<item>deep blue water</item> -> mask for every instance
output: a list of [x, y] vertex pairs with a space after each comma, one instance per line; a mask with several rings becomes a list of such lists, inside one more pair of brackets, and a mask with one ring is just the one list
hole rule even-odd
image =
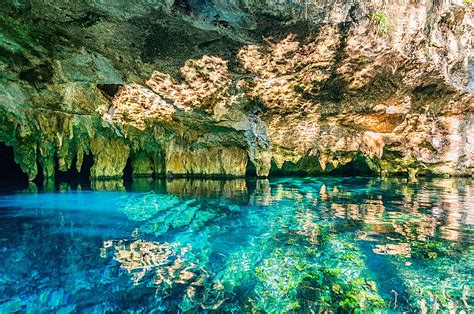
[[68, 313], [73, 311], [91, 313], [130, 311], [157, 312], [249, 312], [253, 311], [274, 312], [300, 311], [305, 313], [325, 309], [353, 310], [385, 309], [392, 312], [453, 309], [469, 311], [474, 305], [474, 185], [471, 179], [436, 179], [411, 182], [401, 179], [333, 178], [280, 178], [268, 180], [197, 181], [193, 180], [153, 181], [137, 180], [126, 190], [121, 183], [94, 183], [91, 190], [63, 185], [38, 191], [35, 187], [15, 191], [4, 185], [0, 200], [0, 312], [51, 312]]

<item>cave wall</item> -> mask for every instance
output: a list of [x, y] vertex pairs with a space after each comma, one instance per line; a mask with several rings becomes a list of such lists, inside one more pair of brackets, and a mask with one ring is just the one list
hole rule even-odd
[[78, 1], [7, 1], [0, 16], [0, 141], [13, 148], [15, 161], [31, 181], [39, 172], [46, 178], [53, 178], [56, 170], [81, 169], [84, 154], [91, 154], [94, 161], [91, 171], [92, 178], [120, 178], [129, 159], [134, 176], [173, 175], [244, 176], [250, 162], [259, 176], [274, 174], [330, 174], [362, 162], [375, 175], [438, 175], [471, 176], [473, 172], [474, 144], [471, 136], [474, 127], [473, 102], [469, 71], [472, 65], [473, 4], [453, 2], [368, 1], [364, 2], [334, 1], [307, 2], [299, 1], [241, 1], [237, 3], [226, 1], [143, 1], [127, 2], [82, 0]]

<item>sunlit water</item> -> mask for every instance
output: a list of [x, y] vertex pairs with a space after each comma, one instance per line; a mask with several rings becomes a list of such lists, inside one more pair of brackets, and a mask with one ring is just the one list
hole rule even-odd
[[324, 309], [383, 309], [391, 311], [472, 310], [474, 283], [474, 185], [470, 179], [444, 179], [409, 182], [401, 179], [325, 178], [281, 178], [272, 180], [196, 181], [179, 180], [135, 183], [130, 191], [102, 191], [70, 190], [47, 192], [20, 191], [0, 194], [0, 312], [87, 312], [124, 311], [164, 312], [191, 311], [249, 312], [254, 311], [278, 312], [293, 311], [308, 312]]

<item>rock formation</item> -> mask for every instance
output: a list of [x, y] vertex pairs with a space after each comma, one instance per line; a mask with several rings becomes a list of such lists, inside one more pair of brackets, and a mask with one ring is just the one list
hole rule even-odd
[[94, 178], [118, 178], [129, 162], [135, 176], [169, 175], [242, 176], [253, 171], [258, 175], [303, 173], [312, 175], [354, 173], [383, 175], [438, 175], [471, 176], [474, 168], [474, 98], [471, 90], [473, 7], [471, 1], [396, 1], [268, 1], [177, 0], [120, 2], [91, 0], [71, 1], [6, 1], [0, 18], [0, 141], [14, 148], [15, 160], [31, 180], [41, 171], [44, 177], [53, 177], [55, 172], [82, 167], [84, 155], [92, 154], [94, 162], [89, 174]]

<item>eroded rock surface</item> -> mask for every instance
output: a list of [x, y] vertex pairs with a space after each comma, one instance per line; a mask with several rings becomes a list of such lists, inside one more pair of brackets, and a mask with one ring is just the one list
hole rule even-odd
[[82, 0], [78, 1], [7, 1], [0, 18], [0, 141], [14, 148], [15, 160], [31, 180], [41, 171], [44, 177], [53, 177], [56, 171], [81, 170], [85, 154], [93, 154], [92, 178], [121, 177], [128, 161], [135, 176], [168, 175], [242, 176], [254, 172], [258, 175], [302, 173], [351, 173], [389, 175], [472, 175], [474, 164], [474, 99], [471, 88], [473, 7], [470, 2], [427, 2], [411, 3], [328, 1], [323, 2], [295, 1], [284, 3], [269, 1], [143, 1], [127, 2]]

